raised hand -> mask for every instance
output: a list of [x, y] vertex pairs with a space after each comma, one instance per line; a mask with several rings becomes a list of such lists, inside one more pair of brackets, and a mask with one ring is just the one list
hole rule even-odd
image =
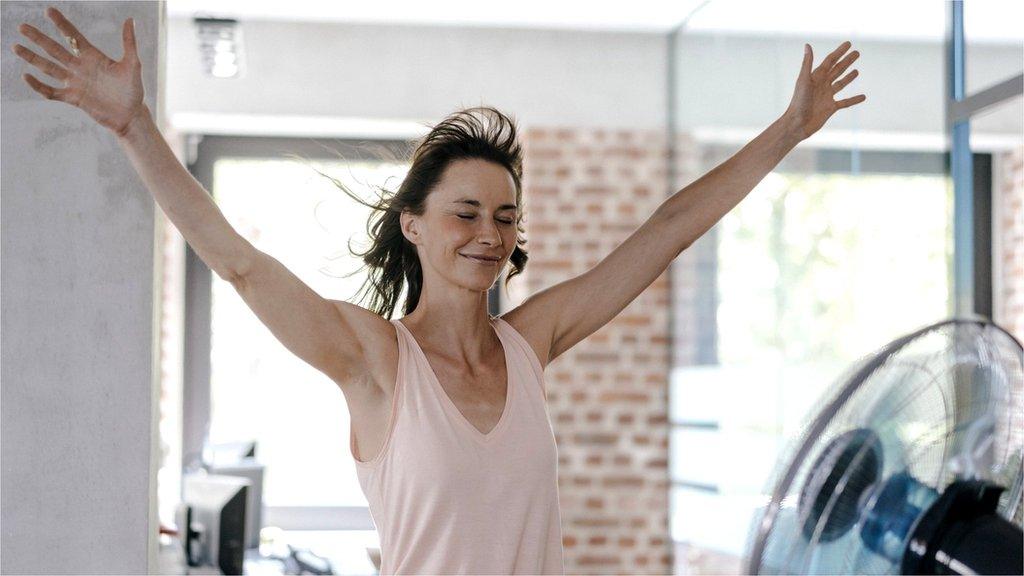
[[818, 131], [837, 110], [855, 105], [866, 100], [866, 96], [862, 94], [837, 101], [832, 98], [857, 77], [858, 71], [854, 70], [841, 79], [836, 81], [859, 56], [859, 52], [854, 51], [840, 61], [840, 57], [852, 46], [847, 40], [825, 58], [819, 66], [812, 72], [813, 52], [808, 44], [805, 48], [805, 52], [801, 70], [796, 82], [794, 94], [786, 114], [792, 122], [801, 138], [806, 138]]
[[94, 46], [56, 8], [48, 7], [46, 14], [72, 46], [73, 53], [36, 28], [26, 23], [19, 25], [19, 32], [34, 42], [57, 62], [52, 61], [19, 44], [12, 46], [13, 52], [49, 76], [61, 82], [61, 87], [49, 86], [28, 73], [22, 76], [32, 89], [48, 99], [66, 102], [81, 109], [101, 125], [120, 135], [124, 134], [133, 118], [139, 113], [149, 113], [143, 102], [144, 92], [141, 75], [141, 64], [137, 52], [133, 19], [125, 20], [123, 27], [123, 58], [115, 62]]

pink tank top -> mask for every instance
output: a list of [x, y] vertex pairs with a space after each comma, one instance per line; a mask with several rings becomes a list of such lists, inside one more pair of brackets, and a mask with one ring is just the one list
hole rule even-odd
[[554, 436], [546, 406], [542, 369], [535, 353], [523, 337], [503, 319], [494, 316], [492, 323], [504, 350], [508, 374], [506, 404], [499, 422], [485, 435], [464, 418], [443, 389], [411, 332], [395, 318], [399, 349], [397, 380], [389, 427], [382, 450], [372, 461], [360, 461], [353, 433], [350, 445], [358, 477], [381, 541], [381, 574], [564, 574], [557, 476], [558, 461]]

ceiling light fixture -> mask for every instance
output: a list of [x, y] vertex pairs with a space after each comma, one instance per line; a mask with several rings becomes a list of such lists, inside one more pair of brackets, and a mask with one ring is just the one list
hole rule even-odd
[[193, 21], [195, 25], [203, 64], [204, 72], [213, 77], [220, 78], [234, 78], [242, 75], [244, 60], [243, 56], [244, 52], [241, 28], [237, 20], [229, 18], [195, 17]]

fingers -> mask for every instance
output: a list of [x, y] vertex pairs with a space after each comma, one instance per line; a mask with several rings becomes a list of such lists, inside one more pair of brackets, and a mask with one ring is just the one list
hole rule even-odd
[[848, 41], [845, 41], [835, 50], [828, 55], [822, 62], [815, 71], [818, 76], [824, 75], [827, 76], [829, 72], [831, 72], [837, 60], [849, 49], [852, 44]]
[[804, 49], [804, 58], [802, 63], [800, 75], [809, 77], [811, 73], [812, 69], [813, 56], [813, 52], [809, 44], [805, 44]]
[[857, 77], [859, 73], [857, 70], [853, 70], [852, 72], [848, 74], [841, 80], [832, 85], [832, 94], [834, 95], [840, 91]]
[[837, 109], [841, 109], [857, 104], [866, 100], [866, 95], [861, 94], [856, 96], [838, 101], [837, 102]]
[[19, 32], [39, 46], [48, 54], [64, 65], [70, 67], [74, 60], [74, 56], [62, 46], [34, 27], [28, 24], [23, 23], [18, 28]]
[[826, 58], [822, 65], [827, 65], [826, 70], [830, 70], [838, 60], [853, 44], [849, 41], [845, 41], [831, 53]]
[[44, 96], [46, 98], [52, 100], [63, 100], [64, 91], [55, 88], [41, 82], [30, 74], [27, 73], [22, 76], [32, 89]]
[[829, 81], [833, 82], [859, 57], [860, 53], [858, 51], [854, 51], [849, 54], [841, 61], [832, 68], [828, 77]]
[[12, 49], [14, 53], [48, 75], [58, 80], [63, 81], [71, 76], [68, 71], [47, 59], [38, 55], [29, 49], [19, 44], [15, 44]]
[[122, 35], [123, 39], [123, 58], [135, 62], [139, 62], [134, 27], [134, 18], [130, 18], [123, 24], [123, 31]]
[[88, 49], [95, 49], [70, 21], [69, 21], [55, 8], [49, 6], [46, 11], [47, 16], [50, 17], [60, 32], [65, 35], [75, 39], [81, 52], [85, 52]]

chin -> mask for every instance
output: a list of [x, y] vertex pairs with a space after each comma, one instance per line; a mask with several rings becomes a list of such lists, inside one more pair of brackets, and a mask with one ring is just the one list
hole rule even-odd
[[478, 278], [468, 280], [465, 285], [470, 288], [483, 292], [489, 291], [495, 284], [498, 278], [494, 277], [495, 278], [483, 279]]

